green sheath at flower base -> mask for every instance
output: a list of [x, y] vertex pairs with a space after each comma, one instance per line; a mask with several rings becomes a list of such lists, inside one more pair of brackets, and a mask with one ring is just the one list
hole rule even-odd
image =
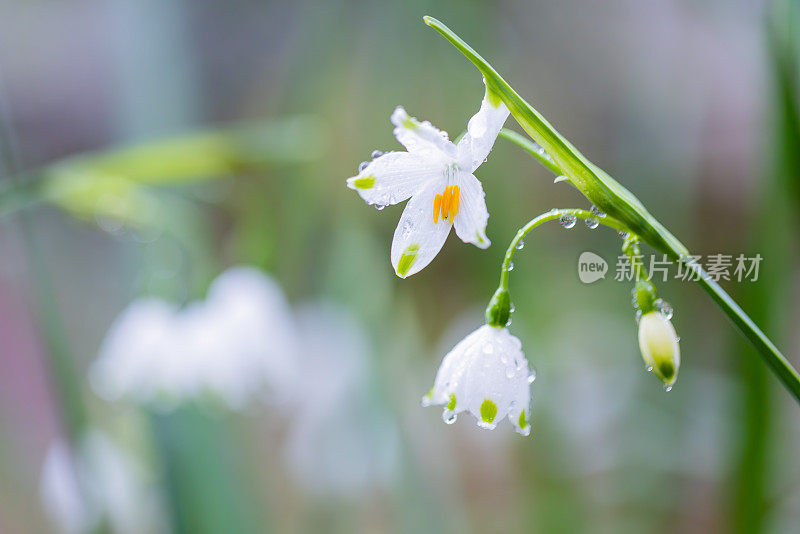
[[511, 307], [510, 296], [508, 291], [502, 288], [498, 288], [487, 307], [485, 314], [487, 324], [494, 327], [503, 327], [507, 325], [510, 319]]
[[638, 309], [644, 314], [650, 313], [655, 310], [655, 304], [657, 296], [655, 286], [648, 280], [638, 280], [635, 286], [635, 297], [638, 305]]

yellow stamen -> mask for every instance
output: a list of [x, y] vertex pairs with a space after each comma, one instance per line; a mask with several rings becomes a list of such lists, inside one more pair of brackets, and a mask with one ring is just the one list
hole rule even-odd
[[451, 222], [454, 221], [454, 217], [456, 216], [458, 210], [459, 204], [460, 189], [458, 185], [454, 185], [456, 186], [452, 186], [452, 195], [449, 208], [449, 218]]
[[452, 188], [449, 186], [445, 188], [443, 194], [443, 198], [441, 206], [441, 215], [443, 220], [447, 219], [449, 211], [450, 201], [451, 203]]
[[442, 203], [443, 198], [441, 194], [437, 194], [434, 199], [433, 210], [433, 218], [434, 224], [438, 224], [439, 215]]

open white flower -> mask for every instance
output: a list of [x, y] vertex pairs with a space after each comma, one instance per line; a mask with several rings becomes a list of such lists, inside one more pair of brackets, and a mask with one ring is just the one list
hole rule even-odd
[[521, 349], [521, 342], [505, 328], [485, 325], [470, 334], [460, 342], [445, 356], [437, 374], [433, 388], [423, 399], [424, 407], [432, 404], [445, 405], [443, 419], [448, 423], [453, 423], [458, 413], [469, 410], [478, 420], [478, 425], [483, 428], [492, 429], [506, 416], [519, 433], [527, 436], [530, 432], [530, 425], [527, 419], [530, 407], [530, 387], [533, 377], [530, 373], [528, 363]]
[[355, 189], [366, 202], [379, 208], [411, 199], [406, 206], [395, 231], [391, 251], [391, 260], [397, 275], [404, 278], [418, 272], [432, 260], [442, 247], [452, 226], [461, 240], [485, 249], [491, 244], [485, 232], [489, 215], [486, 206], [482, 185], [473, 173], [487, 157], [509, 113], [506, 105], [488, 93], [482, 101], [480, 110], [469, 121], [466, 132], [457, 145], [450, 141], [446, 132], [438, 130], [428, 122], [420, 122], [410, 116], [399, 106], [390, 117], [395, 126], [394, 134], [407, 151], [389, 152], [376, 158], [347, 181], [348, 188]]

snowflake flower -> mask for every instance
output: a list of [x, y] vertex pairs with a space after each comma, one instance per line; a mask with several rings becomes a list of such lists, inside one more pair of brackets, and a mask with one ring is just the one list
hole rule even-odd
[[486, 249], [490, 244], [485, 232], [489, 215], [485, 203], [485, 195], [481, 182], [472, 174], [486, 159], [509, 113], [506, 105], [487, 92], [480, 109], [469, 121], [466, 132], [457, 145], [450, 141], [446, 132], [438, 130], [428, 122], [420, 122], [410, 116], [399, 106], [390, 117], [395, 126], [394, 135], [407, 151], [393, 151], [379, 156], [359, 171], [358, 175], [347, 179], [348, 187], [357, 191], [366, 202], [380, 209], [409, 199], [395, 231], [391, 249], [391, 261], [397, 275], [404, 278], [418, 272], [432, 261], [443, 245], [453, 226], [460, 240]]
[[530, 433], [530, 425], [527, 419], [530, 407], [530, 385], [533, 379], [526, 359], [521, 349], [521, 342], [505, 328], [485, 325], [470, 334], [460, 342], [445, 356], [437, 374], [433, 388], [423, 399], [424, 407], [432, 404], [445, 405], [443, 419], [448, 423], [453, 423], [458, 413], [469, 410], [478, 420], [478, 426], [491, 430], [506, 416], [519, 433], [526, 436]]

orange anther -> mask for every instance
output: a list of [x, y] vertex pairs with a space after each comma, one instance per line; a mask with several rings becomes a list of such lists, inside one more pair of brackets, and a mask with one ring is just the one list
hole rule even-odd
[[437, 194], [434, 199], [433, 208], [433, 218], [434, 224], [438, 224], [439, 215], [442, 203], [443, 198], [441, 194]]
[[452, 187], [449, 186], [444, 189], [443, 196], [441, 207], [441, 214], [443, 220], [447, 218], [449, 213], [449, 207], [451, 202], [452, 194]]
[[449, 218], [452, 223], [458, 211], [459, 204], [460, 190], [460, 186], [454, 185], [456, 186], [452, 186], [452, 194], [450, 202], [449, 211]]

